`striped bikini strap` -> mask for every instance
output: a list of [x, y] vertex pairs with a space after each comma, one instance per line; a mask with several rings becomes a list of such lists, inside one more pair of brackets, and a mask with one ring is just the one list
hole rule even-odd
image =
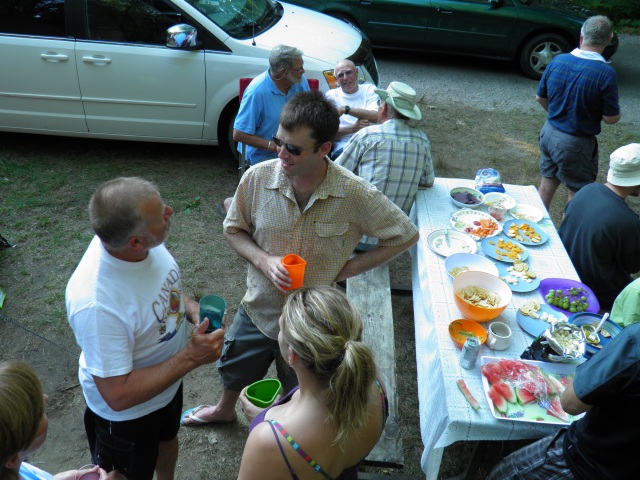
[[328, 480], [335, 480], [328, 474], [308, 455], [304, 451], [294, 439], [288, 433], [276, 420], [269, 420], [270, 423], [277, 428], [282, 435], [299, 455], [317, 472], [324, 476]]

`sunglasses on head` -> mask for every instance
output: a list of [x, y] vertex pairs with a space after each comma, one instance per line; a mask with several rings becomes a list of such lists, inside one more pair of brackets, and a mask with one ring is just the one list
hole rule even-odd
[[295, 156], [300, 156], [303, 151], [320, 146], [323, 143], [316, 144], [310, 147], [304, 148], [298, 147], [290, 144], [286, 144], [282, 142], [283, 141], [274, 135], [273, 134], [272, 138], [275, 145], [279, 148], [286, 148], [287, 152]]

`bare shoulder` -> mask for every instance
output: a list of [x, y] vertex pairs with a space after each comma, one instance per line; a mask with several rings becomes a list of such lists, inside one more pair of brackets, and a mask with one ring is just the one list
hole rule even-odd
[[258, 478], [265, 480], [274, 480], [286, 477], [287, 473], [285, 464], [281, 456], [272, 428], [268, 422], [262, 422], [255, 427], [251, 432], [247, 440], [243, 454], [238, 477], [239, 480], [246, 480]]

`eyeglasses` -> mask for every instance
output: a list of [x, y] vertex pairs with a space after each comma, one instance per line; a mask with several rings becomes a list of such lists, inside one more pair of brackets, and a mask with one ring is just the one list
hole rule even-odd
[[347, 70], [336, 75], [337, 80], [338, 79], [341, 79], [345, 77], [346, 76], [352, 76], [354, 75], [354, 71], [350, 69]]
[[296, 73], [302, 74], [305, 70], [304, 71], [304, 66], [302, 66], [298, 68], [293, 68], [289, 69], [289, 71], [298, 72]]
[[278, 148], [286, 148], [287, 152], [295, 156], [300, 156], [303, 151], [318, 147], [323, 143], [319, 143], [310, 147], [304, 148], [299, 147], [288, 144], [283, 143], [279, 138], [274, 135], [272, 137], [273, 141]]

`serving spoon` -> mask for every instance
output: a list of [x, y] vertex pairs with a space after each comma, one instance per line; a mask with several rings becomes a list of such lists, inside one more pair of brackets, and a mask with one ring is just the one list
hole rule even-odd
[[600, 339], [598, 335], [598, 333], [600, 330], [602, 326], [609, 317], [609, 313], [608, 312], [603, 315], [603, 316], [601, 320], [598, 324], [593, 332], [588, 335], [588, 339], [590, 343], [596, 344], [600, 343]]

